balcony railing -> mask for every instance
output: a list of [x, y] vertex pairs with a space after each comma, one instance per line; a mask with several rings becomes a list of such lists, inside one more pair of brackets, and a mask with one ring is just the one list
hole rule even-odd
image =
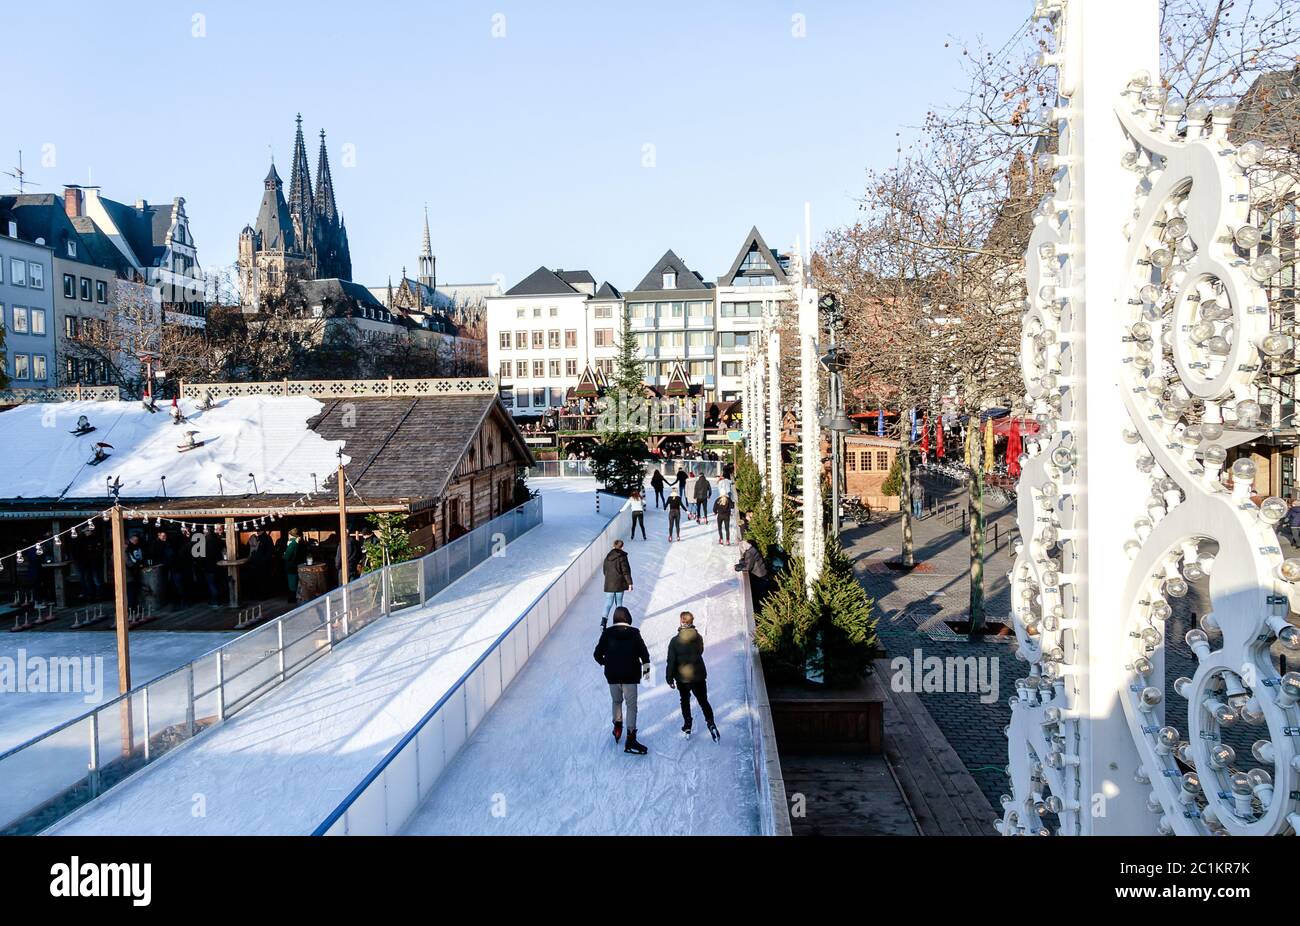
[[338, 642], [395, 611], [420, 606], [491, 556], [495, 541], [502, 535], [508, 544], [543, 521], [542, 499], [538, 497], [476, 528], [465, 535], [420, 558], [381, 567], [261, 625], [198, 658], [0, 755], [0, 835], [32, 834], [44, 830], [173, 749], [212, 728], [273, 689], [326, 653]]

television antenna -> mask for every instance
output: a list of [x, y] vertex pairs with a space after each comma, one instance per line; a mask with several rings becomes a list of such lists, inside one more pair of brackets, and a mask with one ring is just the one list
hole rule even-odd
[[26, 172], [23, 167], [22, 153], [21, 148], [18, 153], [18, 165], [11, 170], [2, 172], [7, 176], [13, 177], [17, 182], [19, 195], [23, 195], [26, 186], [39, 186], [40, 184], [25, 180]]

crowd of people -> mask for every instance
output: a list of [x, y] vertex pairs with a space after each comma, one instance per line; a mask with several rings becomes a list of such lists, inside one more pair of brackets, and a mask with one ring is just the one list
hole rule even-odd
[[[626, 730], [625, 753], [646, 755], [649, 749], [637, 739], [638, 685], [651, 676], [651, 656], [639, 630], [633, 624], [632, 612], [624, 603], [625, 594], [634, 590], [632, 563], [624, 539], [615, 539], [602, 564], [604, 607], [600, 622], [600, 636], [592, 656], [603, 668], [612, 706], [612, 735], [618, 743]], [[715, 484], [704, 474], [679, 470], [673, 480], [666, 480], [660, 469], [654, 469], [649, 480], [656, 507], [666, 510], [669, 542], [681, 541], [681, 517], [705, 527], [713, 514], [720, 545], [732, 545], [731, 528], [737, 502], [731, 468], [726, 466]], [[713, 741], [720, 738], [708, 694], [703, 635], [695, 626], [692, 611], [680, 612], [678, 631], [668, 644], [665, 661], [665, 681], [679, 693], [683, 734], [689, 736], [693, 730], [692, 697], [698, 706]], [[767, 565], [757, 548], [739, 527], [741, 557], [734, 570], [748, 573], [756, 599], [767, 590]], [[639, 529], [642, 540], [646, 540], [646, 495], [634, 490], [630, 499], [632, 526], [630, 540], [635, 541]]]

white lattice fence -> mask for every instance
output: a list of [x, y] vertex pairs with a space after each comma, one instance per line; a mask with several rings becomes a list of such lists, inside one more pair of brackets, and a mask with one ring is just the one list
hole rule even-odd
[[496, 381], [490, 377], [470, 378], [441, 378], [342, 380], [287, 380], [245, 383], [194, 383], [182, 382], [180, 392], [182, 398], [200, 400], [209, 395], [213, 399], [258, 395], [269, 396], [307, 396], [319, 398], [395, 397], [411, 397], [449, 395], [495, 395], [498, 390]]
[[22, 389], [0, 390], [0, 404], [15, 404], [82, 401], [116, 401], [121, 399], [121, 391], [117, 385], [90, 386], [71, 385], [71, 386], [43, 389]]

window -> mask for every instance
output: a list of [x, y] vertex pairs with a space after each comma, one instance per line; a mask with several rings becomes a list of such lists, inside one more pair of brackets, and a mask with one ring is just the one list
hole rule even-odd
[[34, 308], [30, 310], [31, 316], [31, 333], [34, 335], [46, 335], [46, 312], [42, 309], [36, 309]]
[[708, 302], [700, 301], [693, 301], [688, 304], [688, 313], [690, 317], [696, 318], [705, 317], [711, 314], [708, 310], [710, 305]]
[[67, 358], [65, 361], [65, 374], [67, 382], [74, 383], [80, 381], [80, 361], [76, 358]]
[[70, 239], [67, 243], [67, 255], [71, 258], [77, 258], [77, 242]]
[[534, 360], [532, 367], [532, 374], [534, 378], [545, 378], [545, 362], [542, 360]]
[[[864, 451], [860, 454], [861, 458], [861, 470], [865, 472], [869, 472], [873, 471], [872, 460], [872, 455], [870, 451]], [[850, 453], [849, 455], [851, 458], [854, 454]]]
[[605, 374], [610, 375], [614, 373], [614, 360], [610, 358], [597, 360], [596, 365], [597, 370]]
[[671, 305], [671, 314], [673, 318], [682, 318], [684, 313], [684, 303], [680, 302], [673, 302]]
[[70, 339], [75, 339], [79, 337], [79, 319], [75, 316], [65, 316], [65, 336]]
[[763, 313], [763, 302], [724, 302], [721, 306], [721, 316], [726, 317], [751, 318], [761, 318]]
[[540, 330], [534, 330], [532, 333], [532, 348], [536, 350], [540, 350], [544, 348], [545, 331]]
[[741, 363], [737, 361], [724, 361], [721, 366], [723, 376], [735, 377], [741, 375]]
[[578, 375], [577, 368], [577, 360], [572, 358], [565, 361], [565, 375], [569, 377], [575, 377]]
[[520, 390], [515, 393], [516, 408], [528, 408], [530, 404], [529, 402], [530, 396], [528, 390]]
[[512, 342], [511, 332], [507, 331], [503, 331], [499, 333], [499, 345], [500, 349], [505, 350], [511, 349], [511, 340]]
[[558, 316], [558, 307], [552, 305], [549, 309], [549, 316], [553, 318]]
[[887, 471], [889, 468], [889, 452], [884, 450], [876, 452], [876, 466], [879, 471]]
[[657, 375], [657, 370], [658, 364], [654, 362], [647, 362], [645, 365], [645, 378], [649, 381], [653, 380]]
[[[516, 318], [521, 319], [525, 317], [525, 309], [521, 307], [516, 309]], [[527, 396], [522, 397], [526, 400]], [[526, 406], [526, 401], [525, 402], [525, 408]]]
[[91, 281], [89, 278], [82, 277], [79, 281], [80, 298], [84, 301], [91, 301]]
[[563, 405], [564, 401], [564, 393], [565, 391], [563, 387], [550, 387], [550, 404], [554, 407], [559, 407]]
[[34, 380], [43, 381], [47, 379], [47, 363], [45, 355], [37, 354], [32, 356], [32, 376]]
[[12, 330], [16, 333], [28, 333], [29, 329], [29, 317], [27, 309], [16, 306], [12, 308]]
[[549, 349], [556, 350], [560, 349], [561, 339], [561, 330], [549, 330], [547, 337], [547, 345]]
[[561, 374], [560, 372], [561, 368], [561, 361], [557, 359], [549, 360], [549, 376], [552, 378], [559, 378]]
[[719, 332], [719, 346], [727, 348], [742, 348], [750, 346], [751, 332]]
[[613, 307], [610, 305], [599, 305], [595, 307], [594, 314], [594, 318], [613, 318]]
[[516, 361], [515, 368], [515, 378], [526, 378], [528, 374], [528, 361]]
[[857, 454], [851, 451], [846, 453], [846, 470], [849, 472], [857, 472]]
[[662, 280], [663, 288], [666, 289], [674, 289], [676, 286], [676, 272], [669, 270], [663, 272]]
[[612, 347], [614, 343], [614, 330], [611, 328], [594, 329], [594, 345], [597, 347]]
[[512, 378], [512, 362], [507, 360], [500, 362], [499, 371], [499, 375], [500, 379], [504, 380]]
[[533, 388], [533, 407], [542, 408], [546, 407], [547, 403], [546, 399], [547, 395], [547, 388]]
[[629, 314], [632, 319], [655, 318], [655, 305], [652, 303], [634, 303], [629, 306]]
[[714, 346], [713, 339], [713, 332], [709, 331], [690, 331], [687, 336], [687, 345], [693, 348], [711, 348]]
[[541, 307], [534, 307], [532, 313], [533, 317], [537, 318], [541, 317]]
[[515, 336], [515, 344], [517, 349], [522, 350], [527, 349], [528, 343], [528, 331], [516, 331]]
[[[31, 287], [37, 289], [44, 289], [43, 267], [41, 264], [33, 263], [28, 264], [29, 279]], [[43, 376], [36, 378], [44, 378]]]
[[10, 284], [16, 286], [26, 286], [26, 269], [27, 265], [25, 261], [14, 258], [10, 262]]
[[[104, 281], [96, 281], [95, 287], [96, 289], [96, 301], [102, 304], [106, 304], [108, 300], [107, 297], [107, 283]], [[317, 316], [319, 318], [319, 312]]]
[[14, 378], [17, 380], [30, 380], [29, 356], [26, 354], [14, 354]]
[[84, 361], [85, 373], [85, 382], [92, 384], [98, 382], [98, 361], [89, 359]]
[[70, 299], [76, 299], [76, 277], [72, 274], [63, 274], [63, 297]]
[[566, 349], [572, 349], [577, 347], [577, 333], [576, 329], [569, 329], [564, 332], [564, 345]]

